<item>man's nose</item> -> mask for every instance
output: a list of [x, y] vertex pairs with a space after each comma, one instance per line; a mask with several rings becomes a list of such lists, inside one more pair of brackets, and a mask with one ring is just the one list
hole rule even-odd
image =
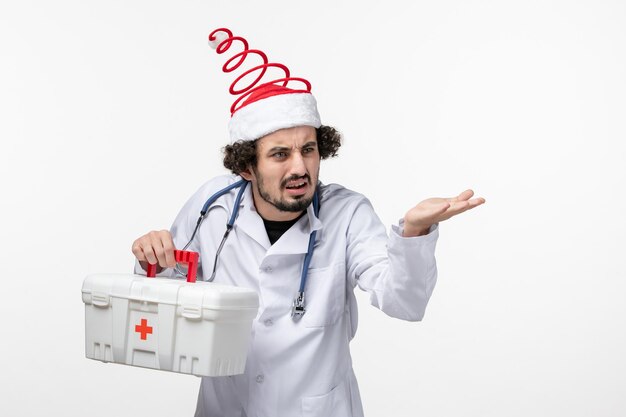
[[290, 165], [291, 175], [302, 176], [306, 174], [306, 168], [302, 154], [299, 152], [292, 152], [291, 157], [291, 167]]

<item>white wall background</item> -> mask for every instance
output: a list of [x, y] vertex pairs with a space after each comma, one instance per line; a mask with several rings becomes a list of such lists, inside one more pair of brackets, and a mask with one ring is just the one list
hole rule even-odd
[[338, 127], [346, 134], [340, 158], [322, 164], [322, 181], [341, 183], [369, 196], [384, 223], [391, 224], [413, 205], [430, 196], [452, 196], [471, 187], [487, 204], [443, 223], [437, 250], [439, 281], [423, 323], [404, 323], [384, 316], [360, 293], [361, 327], [351, 347], [367, 416], [626, 416], [626, 264], [624, 255], [626, 154], [626, 3], [619, 1], [487, 1], [471, 0], [358, 2], [230, 1], [211, 2], [119, 1], [91, 2], [67, 0], [4, 2], [0, 5], [0, 147], [2, 295], [0, 305], [0, 415], [181, 416], [194, 413], [199, 378], [90, 361], [84, 358], [84, 323], [80, 289], [85, 274], [131, 271], [131, 241], [151, 229], [168, 228], [181, 205], [204, 180], [221, 173], [220, 149], [226, 142], [230, 77], [220, 71], [224, 59], [207, 48], [206, 37], [213, 28], [226, 26], [312, 82], [324, 122]]

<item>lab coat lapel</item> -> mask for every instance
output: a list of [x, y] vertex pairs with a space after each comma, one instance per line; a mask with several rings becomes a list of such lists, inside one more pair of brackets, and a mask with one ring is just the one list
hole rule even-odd
[[315, 215], [312, 203], [307, 207], [307, 214], [292, 227], [273, 245], [271, 245], [262, 219], [256, 210], [254, 203], [252, 191], [252, 184], [248, 184], [241, 202], [240, 211], [235, 223], [241, 230], [253, 239], [267, 250], [267, 255], [298, 254], [306, 253], [308, 249], [309, 237], [313, 231], [317, 231], [316, 242], [320, 242], [323, 224]]
[[252, 185], [250, 182], [244, 192], [238, 217], [235, 221], [235, 225], [239, 228], [246, 234], [267, 250], [271, 245], [262, 219], [255, 209], [252, 193]]
[[271, 246], [267, 254], [268, 255], [303, 254], [307, 253], [310, 235], [313, 231], [317, 231], [316, 241], [319, 241], [321, 237], [321, 230], [323, 226], [322, 222], [315, 216], [312, 204], [307, 207], [307, 214], [282, 235], [280, 239]]

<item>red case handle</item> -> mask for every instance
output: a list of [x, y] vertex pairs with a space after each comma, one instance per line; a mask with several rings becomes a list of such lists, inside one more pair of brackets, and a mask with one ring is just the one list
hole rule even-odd
[[[187, 282], [194, 283], [196, 282], [196, 278], [198, 262], [199, 255], [198, 252], [188, 251], [176, 250], [174, 251], [175, 257], [175, 261], [178, 263], [188, 263]], [[148, 264], [146, 276], [149, 277], [156, 277], [156, 264]]]

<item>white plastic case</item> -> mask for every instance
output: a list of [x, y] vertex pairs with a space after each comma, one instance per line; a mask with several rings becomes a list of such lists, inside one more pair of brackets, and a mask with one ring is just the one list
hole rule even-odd
[[258, 311], [258, 296], [254, 290], [205, 282], [191, 283], [176, 279], [150, 278], [138, 275], [110, 274], [95, 274], [85, 277], [82, 289], [82, 298], [85, 305], [85, 345], [87, 358], [110, 362], [202, 376], [223, 376], [243, 373], [251, 335], [252, 322]]

